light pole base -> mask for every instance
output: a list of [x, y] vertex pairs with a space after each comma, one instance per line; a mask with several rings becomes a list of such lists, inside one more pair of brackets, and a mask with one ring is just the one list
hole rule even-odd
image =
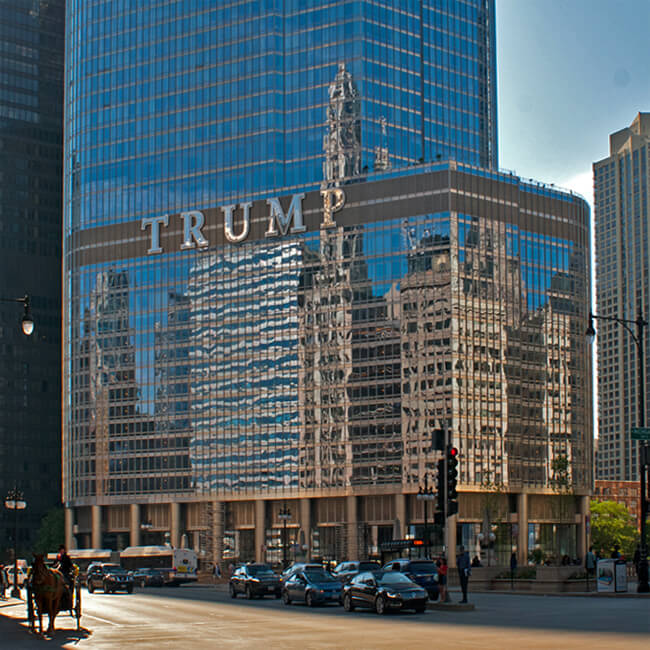
[[11, 590], [10, 595], [13, 598], [21, 599], [21, 594], [20, 589], [14, 586]]
[[637, 593], [650, 593], [650, 586], [648, 581], [649, 575], [648, 560], [644, 558], [645, 559], [641, 559], [638, 565], [638, 580]]

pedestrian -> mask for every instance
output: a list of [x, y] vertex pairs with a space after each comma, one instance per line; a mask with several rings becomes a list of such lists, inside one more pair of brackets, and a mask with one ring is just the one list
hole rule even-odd
[[229, 564], [229, 578], [232, 578], [234, 571], [234, 566], [232, 562], [230, 563]]
[[463, 546], [460, 547], [460, 552], [457, 557], [457, 566], [463, 597], [460, 603], [468, 603], [467, 596], [468, 582], [471, 572], [469, 554]]
[[517, 569], [517, 556], [515, 551], [513, 549], [510, 560], [511, 582], [511, 586], [513, 586], [512, 582], [514, 580]]
[[588, 551], [585, 558], [585, 568], [588, 576], [590, 577], [595, 575], [596, 563], [596, 557], [593, 551], [593, 546], [591, 546]]
[[616, 545], [614, 545], [614, 549], [611, 554], [611, 559], [619, 559], [621, 558], [621, 554], [619, 551], [619, 547], [616, 543]]
[[437, 562], [439, 578], [440, 602], [448, 602], [447, 583], [448, 566], [447, 561], [444, 555], [439, 558]]
[[215, 563], [213, 571], [213, 584], [217, 584], [221, 577], [221, 572], [220, 567], [218, 562], [215, 562]]
[[5, 592], [7, 585], [7, 580], [4, 565], [0, 564], [0, 597], [2, 600], [6, 600]]

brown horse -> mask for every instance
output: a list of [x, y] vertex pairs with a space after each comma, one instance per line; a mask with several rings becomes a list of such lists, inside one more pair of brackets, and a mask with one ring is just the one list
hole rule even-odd
[[47, 629], [48, 635], [54, 631], [55, 618], [60, 609], [65, 589], [63, 577], [60, 572], [47, 568], [44, 562], [42, 554], [35, 554], [31, 577], [31, 587], [38, 611], [39, 627], [40, 634], [43, 634], [42, 623], [42, 617], [43, 613], [48, 613], [49, 625]]

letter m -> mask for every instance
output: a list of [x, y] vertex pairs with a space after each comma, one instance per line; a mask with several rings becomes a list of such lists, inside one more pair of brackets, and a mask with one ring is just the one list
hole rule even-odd
[[302, 204], [305, 194], [297, 194], [293, 196], [287, 213], [285, 214], [278, 198], [267, 199], [266, 203], [270, 206], [269, 225], [265, 235], [267, 237], [274, 237], [280, 235], [286, 235], [289, 229], [290, 224], [293, 219], [294, 224], [290, 232], [293, 233], [304, 232], [307, 228], [303, 225]]

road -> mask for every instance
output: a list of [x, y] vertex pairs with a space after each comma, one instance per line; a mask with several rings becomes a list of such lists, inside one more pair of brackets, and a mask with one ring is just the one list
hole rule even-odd
[[398, 613], [383, 617], [367, 612], [345, 613], [340, 606], [309, 609], [302, 605], [287, 606], [273, 599], [249, 601], [238, 599], [233, 602], [223, 590], [205, 586], [187, 586], [176, 589], [145, 589], [132, 594], [83, 593], [83, 631], [77, 632], [70, 616], [57, 617], [57, 632], [46, 644], [24, 628], [25, 606], [14, 601], [0, 602], [0, 647], [20, 650], [27, 648], [156, 649], [260, 648], [264, 650], [295, 648], [401, 648], [418, 646], [444, 648], [521, 648], [558, 650], [567, 648], [644, 648], [650, 647], [650, 598], [543, 597], [502, 594], [477, 594], [471, 597], [476, 606], [476, 611], [428, 611], [424, 614]]

